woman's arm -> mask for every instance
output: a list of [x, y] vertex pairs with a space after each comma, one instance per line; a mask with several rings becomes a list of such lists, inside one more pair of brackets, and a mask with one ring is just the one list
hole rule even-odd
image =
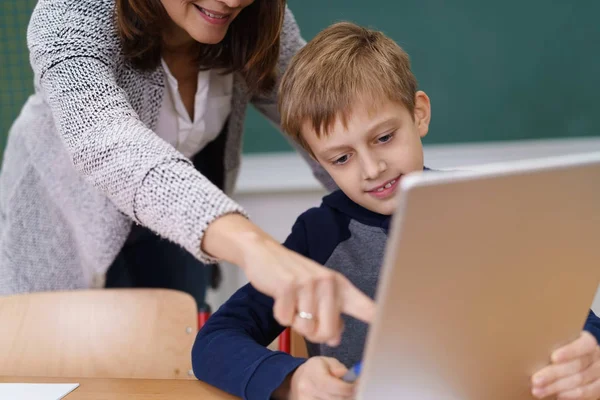
[[201, 251], [201, 242], [207, 228], [215, 219], [230, 213], [243, 213], [243, 209], [198, 172], [186, 158], [144, 125], [130, 104], [125, 91], [117, 85], [116, 72], [119, 47], [113, 24], [113, 10], [103, 2], [84, 0], [40, 0], [34, 10], [28, 31], [28, 42], [35, 81], [50, 108], [57, 131], [63, 141], [77, 171], [89, 182], [104, 193], [124, 213], [138, 223], [179, 244], [204, 261], [213, 260]]
[[[374, 302], [357, 289], [341, 274], [333, 271], [280, 244], [254, 224], [241, 216], [232, 214], [221, 217], [209, 226], [203, 242], [203, 249], [210, 254], [217, 255], [240, 266], [254, 287], [261, 292], [275, 299], [273, 313], [277, 322], [283, 326], [291, 326], [298, 332], [313, 342], [335, 345], [341, 337], [341, 313], [347, 314], [366, 322], [370, 322], [374, 314]], [[316, 318], [309, 324], [297, 316], [299, 311], [311, 312]]]
[[[235, 263], [243, 268], [251, 283], [260, 291], [276, 299], [274, 313], [280, 323], [296, 327], [296, 305], [304, 301], [314, 302], [328, 312], [320, 323], [324, 327], [311, 333], [301, 326], [296, 329], [311, 340], [320, 342], [339, 336], [340, 311], [369, 322], [374, 303], [340, 276], [331, 273], [323, 267], [285, 248], [241, 215], [242, 209], [194, 168], [189, 161], [142, 123], [116, 79], [116, 61], [119, 54], [118, 39], [114, 30], [113, 13], [105, 1], [85, 0], [40, 0], [34, 10], [28, 31], [28, 42], [36, 86], [43, 94], [50, 108], [56, 128], [63, 141], [76, 169], [89, 182], [104, 193], [124, 213], [134, 220], [185, 248], [201, 260], [211, 262], [213, 257]], [[315, 283], [325, 278], [332, 291], [318, 296], [314, 291]]]

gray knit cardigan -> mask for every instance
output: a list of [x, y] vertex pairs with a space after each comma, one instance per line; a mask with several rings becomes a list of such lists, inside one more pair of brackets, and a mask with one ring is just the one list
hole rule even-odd
[[[191, 162], [153, 132], [164, 90], [164, 73], [161, 67], [151, 72], [139, 72], [123, 60], [114, 19], [114, 0], [40, 0], [32, 14], [27, 37], [34, 77], [35, 92], [28, 100], [11, 128], [0, 175], [0, 295], [24, 292], [86, 288], [100, 286], [106, 271], [124, 245], [133, 221], [149, 228], [183, 247], [203, 261], [213, 261], [199, 249], [205, 228], [216, 218], [227, 213], [244, 211], [227, 195], [233, 191], [240, 163], [243, 123], [248, 102], [252, 102], [264, 115], [277, 124], [276, 91], [267, 96], [252, 96], [240, 75], [234, 78], [231, 113], [228, 122], [224, 164], [225, 194], [192, 166]], [[280, 74], [291, 58], [304, 44], [292, 14], [286, 10], [278, 69]], [[317, 176], [326, 186], [331, 187], [329, 176], [304, 154]]]

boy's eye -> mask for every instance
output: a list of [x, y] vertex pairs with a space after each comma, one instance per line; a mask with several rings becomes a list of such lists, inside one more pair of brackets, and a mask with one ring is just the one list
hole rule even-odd
[[333, 164], [338, 165], [342, 165], [346, 163], [348, 161], [349, 157], [348, 155], [344, 155], [340, 157], [333, 161]]
[[385, 143], [391, 140], [392, 139], [392, 135], [391, 133], [380, 137], [376, 140], [381, 143]]

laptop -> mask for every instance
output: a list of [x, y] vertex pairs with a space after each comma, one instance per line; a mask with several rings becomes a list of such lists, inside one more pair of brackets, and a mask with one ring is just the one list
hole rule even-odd
[[580, 335], [600, 281], [600, 152], [495, 165], [472, 171], [432, 172], [404, 177], [400, 183], [399, 202], [390, 233], [377, 296], [377, 314], [369, 332], [358, 390], [358, 400], [510, 400], [530, 399], [530, 380], [533, 373], [548, 363], [551, 352]]

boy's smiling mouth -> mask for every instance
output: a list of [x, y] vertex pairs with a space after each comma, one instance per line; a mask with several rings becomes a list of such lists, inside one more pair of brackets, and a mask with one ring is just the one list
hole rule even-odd
[[397, 187], [399, 181], [402, 175], [388, 181], [381, 185], [366, 191], [371, 195], [379, 199], [384, 199], [394, 194]]

